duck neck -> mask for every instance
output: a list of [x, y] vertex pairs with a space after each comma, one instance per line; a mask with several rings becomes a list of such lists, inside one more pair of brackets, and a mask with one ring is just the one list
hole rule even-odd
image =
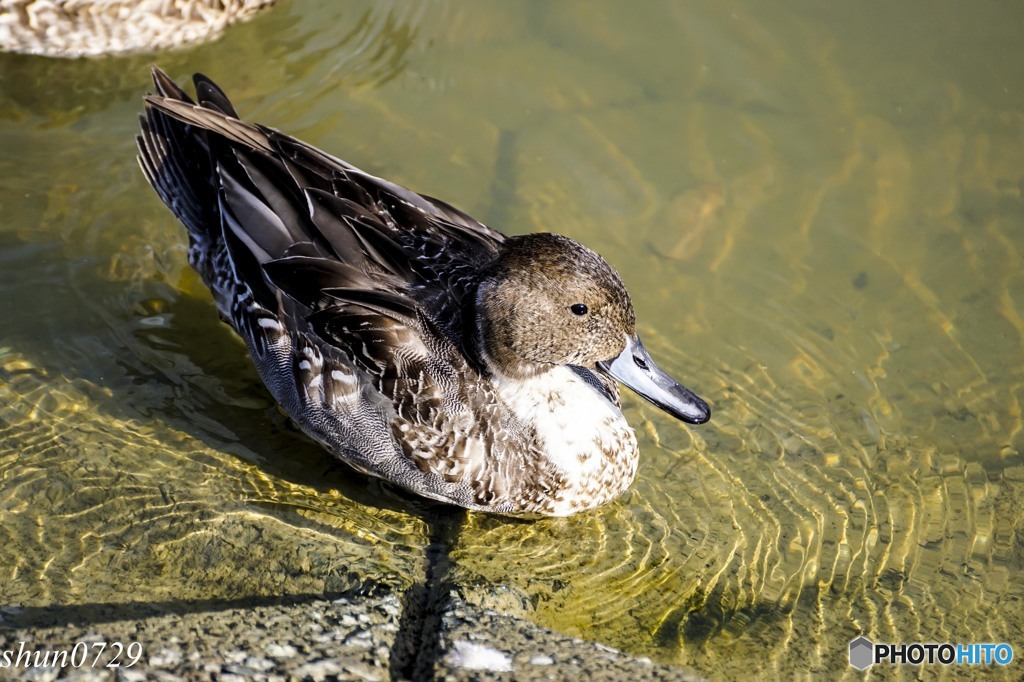
[[488, 299], [494, 284], [484, 279], [478, 286], [472, 299], [473, 305], [467, 306], [463, 314], [464, 333], [468, 335], [465, 345], [473, 361], [477, 362], [482, 373], [489, 376], [498, 376], [511, 379], [528, 379], [545, 373], [556, 366], [549, 363], [540, 363], [527, 360], [515, 352], [509, 342], [510, 336], [509, 330], [505, 329], [503, 315], [495, 313]]

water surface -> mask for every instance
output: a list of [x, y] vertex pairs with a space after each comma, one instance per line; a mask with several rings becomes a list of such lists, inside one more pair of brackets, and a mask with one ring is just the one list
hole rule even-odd
[[281, 418], [185, 258], [185, 234], [145, 184], [133, 160], [136, 119], [153, 61], [180, 80], [202, 70], [224, 86], [243, 115], [291, 132], [366, 169], [446, 200], [507, 233], [553, 230], [583, 241], [610, 258], [633, 293], [642, 335], [660, 364], [712, 402], [714, 422], [691, 430], [629, 395], [624, 407], [641, 440], [643, 459], [631, 493], [600, 511], [568, 519], [523, 523], [469, 513], [451, 550], [452, 578], [480, 603], [494, 603], [494, 585], [513, 595], [499, 604], [544, 625], [717, 677], [847, 673], [846, 644], [859, 633], [883, 641], [1022, 641], [1024, 574], [1024, 357], [1024, 135], [1023, 10], [990, 2], [797, 3], [771, 8], [752, 2], [545, 3], [327, 2], [292, 0], [204, 46], [169, 54], [77, 62], [0, 55], [0, 603], [36, 606], [338, 592], [371, 580], [404, 588], [422, 579], [432, 509], [334, 463]]

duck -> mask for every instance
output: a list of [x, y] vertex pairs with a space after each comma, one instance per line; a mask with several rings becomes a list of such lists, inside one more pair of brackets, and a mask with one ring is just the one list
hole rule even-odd
[[0, 50], [4, 51], [53, 57], [75, 58], [143, 52], [181, 47], [217, 38], [230, 24], [247, 19], [274, 4], [277, 0], [109, 0], [4, 0], [0, 20]]
[[267, 390], [300, 430], [354, 470], [389, 482], [419, 496], [472, 510], [514, 517], [566, 516], [593, 509], [620, 497], [633, 483], [639, 460], [638, 440], [621, 411], [619, 382], [681, 422], [700, 425], [711, 418], [708, 404], [657, 366], [639, 337], [633, 305], [620, 276], [602, 256], [571, 238], [546, 232], [507, 236], [443, 201], [380, 178], [271, 127], [242, 121], [222, 89], [203, 74], [194, 74], [195, 100], [157, 67], [152, 72], [155, 93], [146, 95], [137, 140], [139, 166], [150, 186], [188, 231], [188, 261], [209, 288], [220, 317], [241, 337]]

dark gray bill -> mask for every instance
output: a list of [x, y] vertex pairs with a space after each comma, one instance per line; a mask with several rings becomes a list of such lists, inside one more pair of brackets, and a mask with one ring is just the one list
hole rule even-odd
[[620, 382], [663, 410], [683, 421], [695, 424], [707, 422], [710, 418], [711, 412], [706, 402], [671, 378], [655, 364], [638, 337], [633, 337], [628, 340], [626, 347], [618, 357], [610, 361], [598, 362], [598, 366]]

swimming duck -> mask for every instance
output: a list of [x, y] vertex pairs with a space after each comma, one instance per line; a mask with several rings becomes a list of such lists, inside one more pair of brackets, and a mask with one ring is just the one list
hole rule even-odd
[[392, 482], [416, 494], [471, 509], [515, 516], [563, 516], [600, 506], [625, 492], [636, 474], [639, 444], [620, 410], [617, 380], [681, 421], [698, 424], [710, 419], [709, 405], [657, 368], [637, 334], [633, 306], [619, 275], [600, 255], [567, 237], [544, 233], [507, 237], [443, 202], [374, 176], [277, 130], [242, 121], [222, 90], [202, 74], [195, 74], [196, 102], [159, 69], [153, 69], [156, 94], [147, 95], [138, 140], [140, 166], [153, 189], [189, 231], [189, 261], [209, 287], [221, 317], [243, 338], [261, 377], [275, 399], [302, 430], [356, 470]]
[[167, 49], [212, 39], [221, 34], [228, 25], [251, 17], [278, 0], [3, 0], [0, 9], [0, 50], [53, 57], [81, 57]]

